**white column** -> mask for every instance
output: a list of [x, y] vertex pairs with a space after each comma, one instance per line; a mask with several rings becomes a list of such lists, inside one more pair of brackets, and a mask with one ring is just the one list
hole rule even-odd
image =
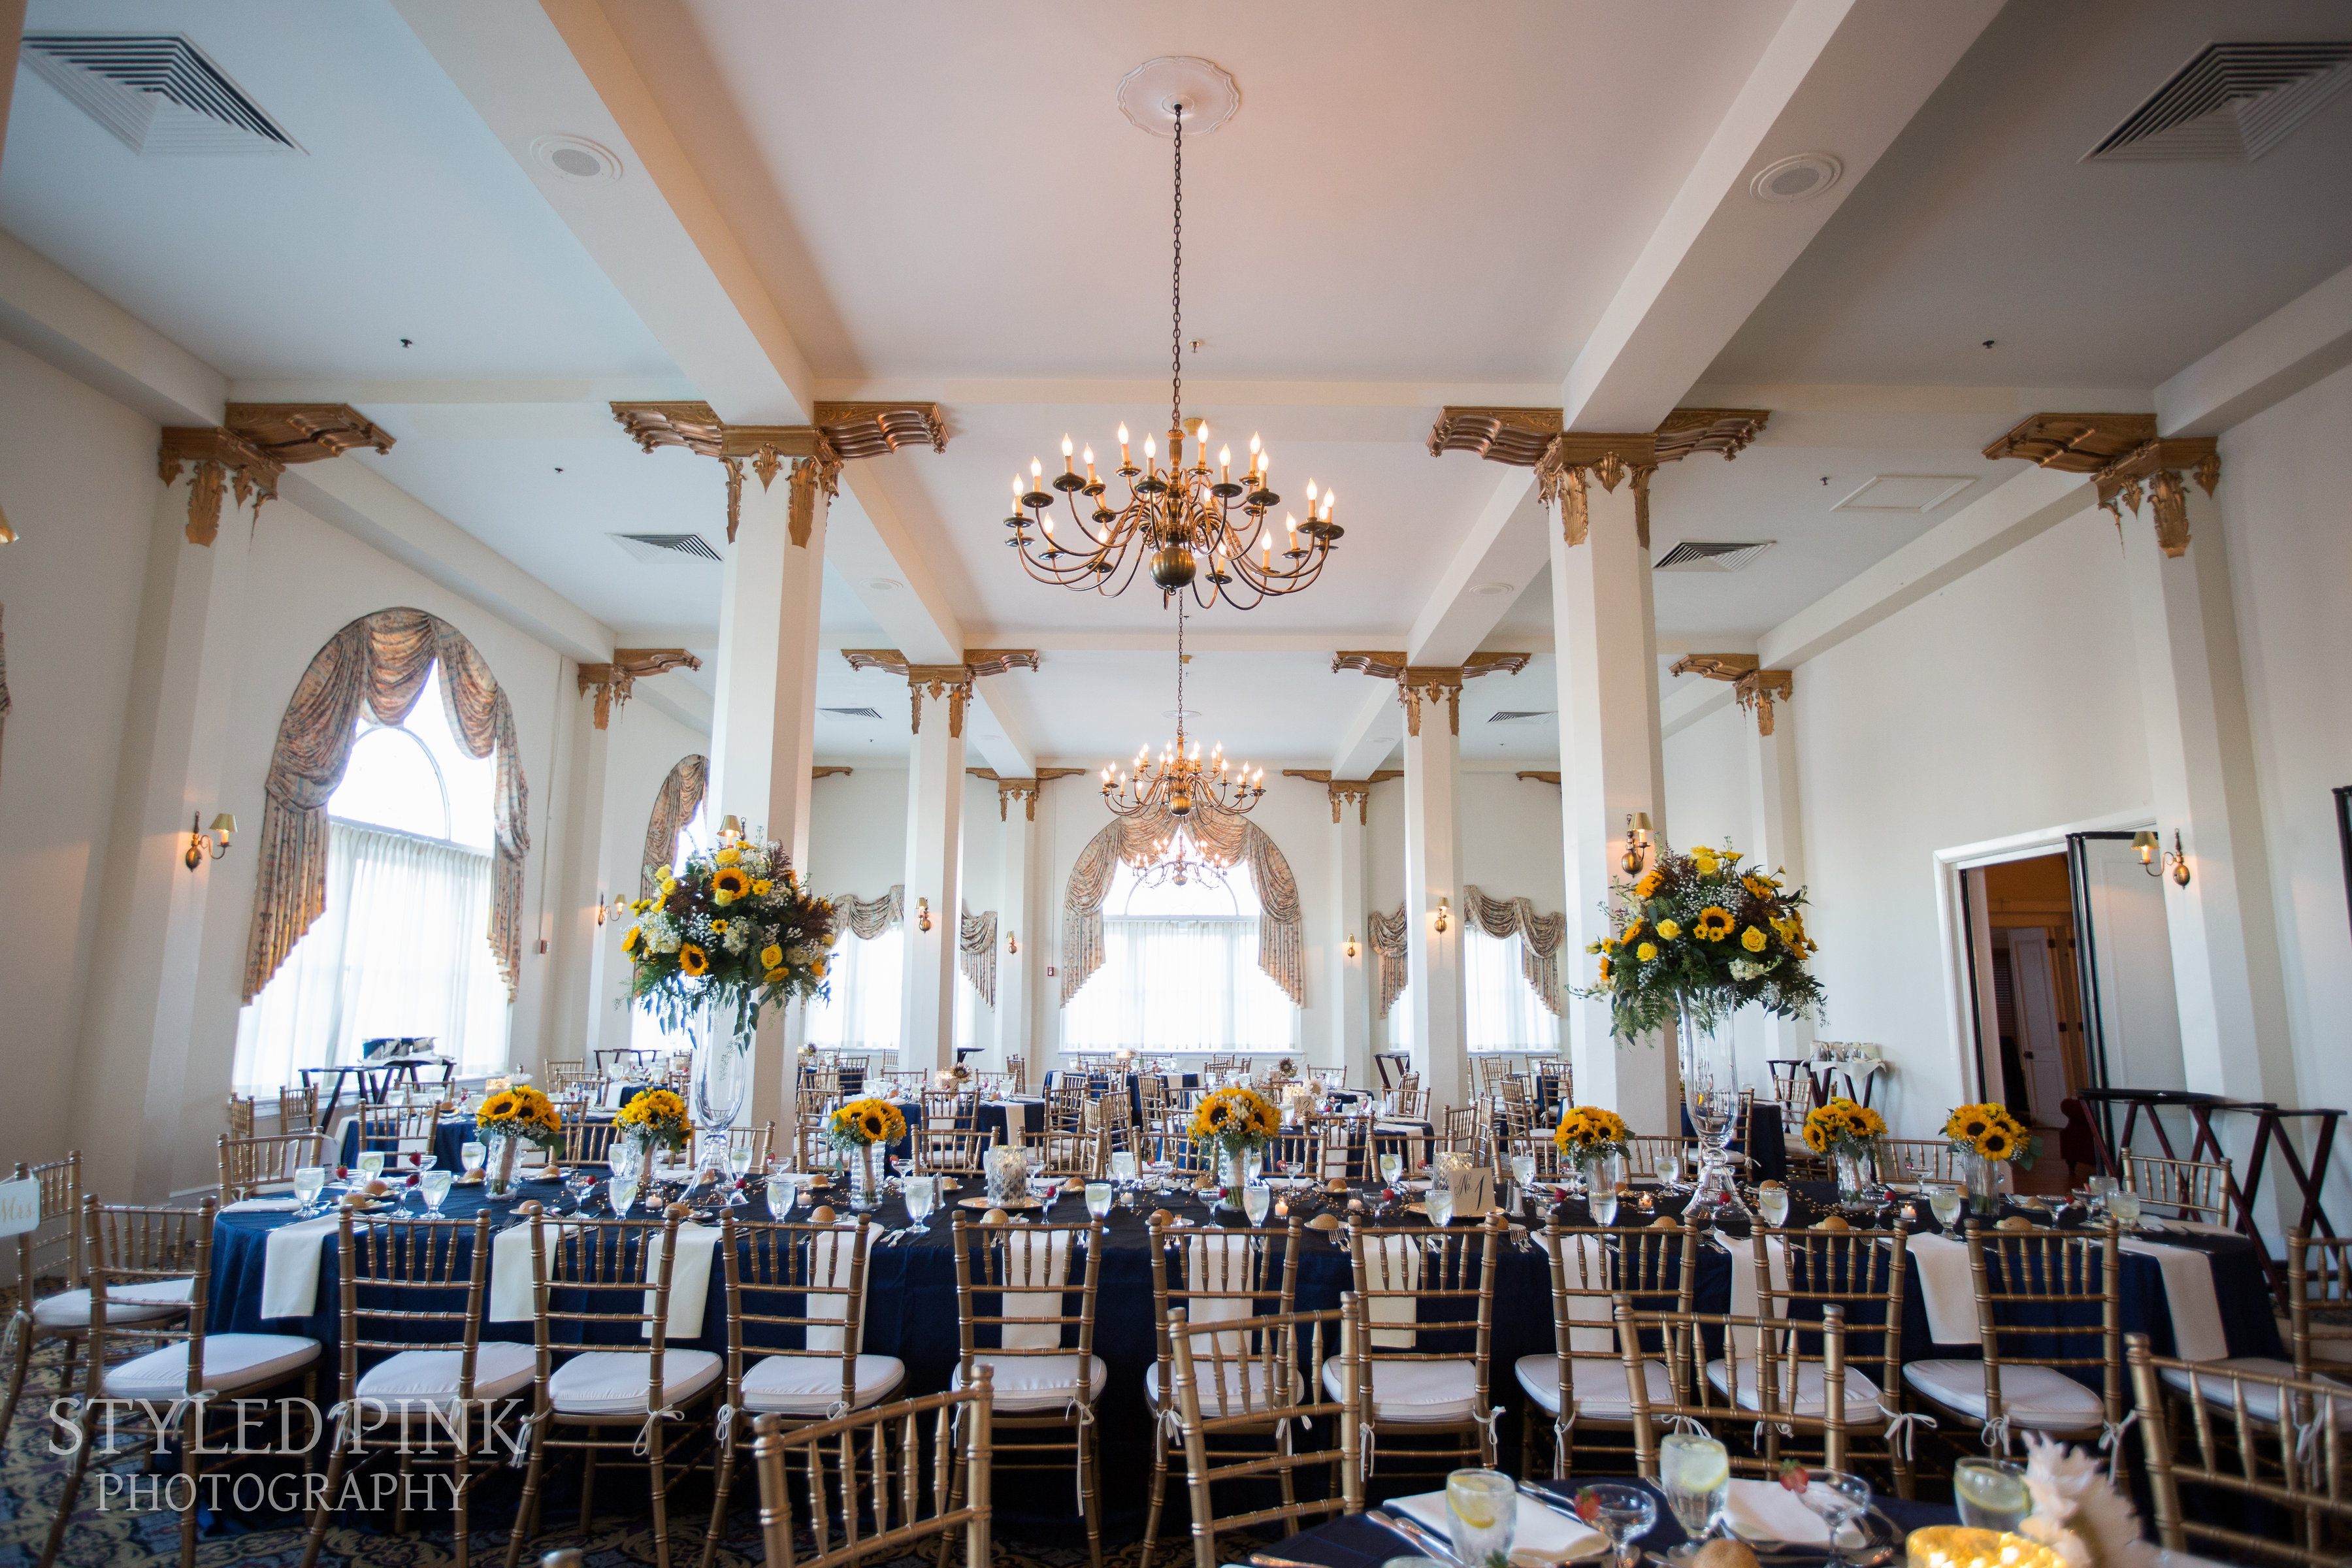
[[[601, 1045], [599, 1013], [610, 964], [617, 959], [618, 930], [598, 921], [599, 903], [608, 906], [615, 892], [606, 854], [605, 816], [607, 773], [626, 708], [614, 710], [604, 731], [594, 727], [593, 696], [570, 697], [576, 689], [576, 666], [567, 659], [562, 668], [569, 701], [559, 710], [556, 720], [564, 742], [565, 768], [552, 800], [556, 845], [563, 869], [561, 897], [553, 914], [554, 992], [544, 1013], [537, 1062], [588, 1060], [591, 1045]], [[635, 873], [629, 872], [625, 897], [636, 898]]]
[[[749, 474], [743, 482], [737, 534], [724, 568], [707, 813], [713, 824], [730, 814], [741, 817], [748, 834], [763, 834], [785, 846], [796, 867], [807, 864], [819, 613], [827, 497], [816, 487], [813, 526], [804, 543], [793, 542], [790, 525], [792, 480], [781, 471], [768, 487]], [[762, 1012], [754, 1054], [751, 1122], [785, 1120], [783, 1009]]]
[[[1406, 905], [1408, 919], [1408, 992], [1402, 1000], [1412, 1009], [1412, 1063], [1430, 1094], [1431, 1115], [1470, 1103], [1459, 870], [1460, 861], [1458, 704], [1442, 697], [1423, 700], [1417, 727], [1409, 716], [1405, 741]], [[1434, 930], [1441, 898], [1450, 910], [1444, 932]]]
[[[1772, 735], [1762, 734], [1756, 715], [1743, 715], [1751, 825], [1741, 847], [1750, 860], [1780, 876], [1787, 886], [1802, 886], [1804, 871], [1791, 700], [1774, 702]], [[1763, 1091], [1770, 1089], [1769, 1061], [1809, 1055], [1814, 1028], [1811, 1021], [1783, 1019], [1759, 1008], [1745, 1009], [1738, 1037], [1740, 1082]]]
[[[1323, 993], [1331, 1021], [1325, 1065], [1347, 1068], [1356, 1085], [1378, 1085], [1370, 1065], [1370, 1001], [1367, 974], [1370, 958], [1365, 871], [1366, 805], [1362, 797], [1339, 800], [1333, 826], [1329, 909], [1324, 921], [1321, 944], [1327, 958]], [[1345, 950], [1351, 935], [1357, 949], [1351, 959]]]
[[[2158, 830], [2168, 850], [2178, 830], [2193, 876], [2186, 889], [2163, 881], [2187, 1087], [2242, 1099], [2291, 1100], [2294, 1090], [2272, 899], [2231, 592], [2225, 535], [2219, 510], [2193, 483], [2188, 487], [2190, 545], [2179, 559], [2162, 555], [2147, 513], [2124, 519], [2122, 533]], [[2224, 1117], [2216, 1128], [2246, 1120]]]
[[[1570, 546], [1558, 514], [1549, 520], [1560, 733], [1569, 984], [1591, 984], [1594, 961], [1584, 949], [1609, 931], [1602, 909], [1624, 849], [1627, 814], [1646, 811], [1660, 841], [1665, 834], [1657, 658], [1649, 553], [1637, 536], [1634, 486], [1629, 477], [1612, 491], [1588, 482], [1589, 533], [1584, 542]], [[1607, 1003], [1568, 996], [1563, 1003], [1579, 1101], [1615, 1109], [1637, 1133], [1672, 1131], [1672, 1050], [1660, 1037], [1627, 1042], [1612, 1038]]]
[[[1039, 937], [1033, 911], [1038, 909], [1035, 860], [1037, 787], [999, 794], [1003, 817], [1000, 843], [1001, 864], [995, 1021], [995, 1067], [1001, 1069], [1008, 1057], [1024, 1054], [1029, 1035], [1033, 998], [1031, 964]], [[1009, 941], [1020, 944], [1018, 953], [1007, 950]]]
[[236, 816], [244, 832], [229, 853], [254, 855], [265, 802], [221, 799], [222, 757], [236, 671], [250, 527], [228, 500], [214, 543], [196, 545], [186, 538], [191, 473], [184, 473], [159, 494], [149, 545], [129, 705], [124, 722], [100, 914], [108, 949], [125, 956], [89, 993], [77, 1076], [71, 1138], [86, 1152], [85, 1184], [115, 1201], [160, 1202], [173, 1189], [182, 1135], [196, 981], [212, 863], [190, 871], [183, 861], [193, 818], [207, 826], [223, 810]]
[[[960, 916], [961, 832], [966, 747], [949, 697], [919, 700], [910, 758], [905, 888], [904, 959], [899, 1067], [904, 1070], [951, 1066]], [[932, 929], [924, 932], [918, 918], [919, 900], [928, 900]]]

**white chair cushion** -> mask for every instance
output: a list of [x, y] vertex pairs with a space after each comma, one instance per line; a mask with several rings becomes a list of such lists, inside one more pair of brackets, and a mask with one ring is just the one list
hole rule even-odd
[[[203, 1387], [222, 1392], [266, 1384], [299, 1370], [319, 1358], [322, 1350], [318, 1341], [296, 1336], [228, 1333], [206, 1336], [205, 1343]], [[107, 1371], [103, 1392], [111, 1398], [161, 1401], [184, 1395], [187, 1383], [188, 1342], [182, 1341], [161, 1347]]]
[[[177, 1315], [190, 1304], [192, 1279], [110, 1286], [108, 1290], [107, 1320], [110, 1323], [152, 1321]], [[57, 1329], [88, 1328], [91, 1313], [91, 1292], [87, 1289], [75, 1289], [38, 1300], [33, 1309], [34, 1321], [39, 1327]]]
[[[1074, 1402], [1080, 1365], [1076, 1355], [1002, 1355], [982, 1352], [974, 1354], [975, 1364], [991, 1368], [993, 1408], [997, 1414], [1024, 1414], [1066, 1406]], [[1108, 1368], [1102, 1358], [1090, 1355], [1087, 1395], [1089, 1405], [1098, 1399], [1107, 1383]], [[950, 1380], [950, 1391], [963, 1388], [961, 1364]]]
[[[1244, 1363], [1224, 1363], [1222, 1374], [1213, 1370], [1214, 1363], [1195, 1362], [1195, 1375], [1202, 1380], [1199, 1393], [1204, 1419], [1267, 1408], [1268, 1371], [1263, 1363], [1255, 1361]], [[1144, 1371], [1147, 1404], [1156, 1411], [1160, 1406], [1160, 1368], [1156, 1365]], [[1306, 1393], [1305, 1380], [1294, 1370], [1289, 1376], [1293, 1402], [1304, 1399]], [[1216, 1388], [1208, 1380], [1221, 1376], [1224, 1392], [1222, 1404]], [[1172, 1396], [1173, 1368], [1169, 1373], [1171, 1388], [1171, 1408], [1176, 1404]]]
[[[444, 1405], [457, 1397], [463, 1351], [410, 1351], [396, 1353], [363, 1373], [354, 1389], [358, 1398], [396, 1406], [404, 1403]], [[473, 1397], [483, 1401], [510, 1395], [530, 1382], [536, 1367], [536, 1352], [530, 1344], [486, 1341], [478, 1344]]]
[[[1614, 1366], [1598, 1360], [1583, 1361], [1576, 1383], [1576, 1412], [1580, 1419], [1628, 1422], [1633, 1415], [1629, 1392], [1620, 1363]], [[1559, 1411], [1559, 1395], [1557, 1354], [1533, 1354], [1518, 1359], [1514, 1370], [1522, 1389], [1544, 1411], [1556, 1416]], [[1646, 1396], [1654, 1406], [1675, 1404], [1675, 1393], [1668, 1369], [1660, 1362], [1643, 1363]]]
[[[1859, 1369], [1849, 1364], [1844, 1373], [1845, 1420], [1854, 1424], [1874, 1426], [1883, 1418], [1878, 1384]], [[1795, 1394], [1787, 1413], [1798, 1415], [1820, 1415], [1825, 1408], [1826, 1379], [1821, 1363], [1807, 1362], [1797, 1365]], [[1743, 1359], [1738, 1367], [1740, 1385], [1735, 1402], [1743, 1409], [1759, 1410], [1762, 1407], [1757, 1393], [1757, 1363]], [[1727, 1363], [1718, 1358], [1706, 1365], [1708, 1380], [1716, 1390], [1729, 1393]], [[1788, 1374], [1784, 1363], [1774, 1373], [1784, 1390]]]
[[[1371, 1379], [1372, 1414], [1375, 1420], [1399, 1422], [1463, 1421], [1486, 1413], [1477, 1408], [1475, 1373], [1469, 1361], [1374, 1361], [1365, 1363]], [[1323, 1382], [1331, 1397], [1339, 1397], [1343, 1388], [1341, 1361], [1336, 1356], [1324, 1363]]]
[[[2016, 1426], [2052, 1430], [2087, 1430], [2100, 1426], [2105, 1419], [2102, 1401], [2095, 1392], [2055, 1369], [2037, 1365], [2004, 1363], [2000, 1369], [2000, 1387], [2004, 1412]], [[1910, 1363], [1904, 1367], [1905, 1380], [1916, 1391], [1948, 1407], [1981, 1421], [1987, 1416], [1983, 1363], [1976, 1360], [1932, 1360]]]
[[[2297, 1376], [2294, 1363], [2273, 1358], [2251, 1357], [2227, 1359], [2200, 1364], [2211, 1370], [2195, 1377], [2203, 1400], [2228, 1410], [2235, 1407], [2235, 1389], [2228, 1378], [2211, 1374], [2231, 1368], [2289, 1378]], [[2244, 1385], [2246, 1410], [2252, 1419], [2274, 1424], [2277, 1419], [2277, 1391], [2271, 1386], [2251, 1384]], [[2352, 1385], [2346, 1385], [2346, 1394], [2334, 1405], [2335, 1422], [2339, 1430], [2352, 1430]], [[2191, 1376], [2185, 1369], [2165, 1369], [2160, 1374], [2164, 1384], [2184, 1394], [2190, 1391]], [[2322, 1375], [2316, 1381], [2342, 1385], [2342, 1379]]]
[[[557, 1413], [572, 1415], [642, 1415], [647, 1412], [652, 1360], [649, 1353], [625, 1352], [585, 1352], [555, 1368], [549, 1381], [549, 1400]], [[676, 1408], [710, 1387], [719, 1377], [724, 1367], [718, 1354], [698, 1350], [667, 1348], [663, 1359], [663, 1395], [666, 1405]]]
[[[742, 1405], [748, 1411], [796, 1415], [822, 1415], [828, 1412], [840, 1397], [841, 1368], [838, 1355], [764, 1355], [743, 1374]], [[903, 1363], [896, 1357], [859, 1353], [855, 1362], [852, 1408], [863, 1409], [887, 1395], [903, 1383], [906, 1373]]]

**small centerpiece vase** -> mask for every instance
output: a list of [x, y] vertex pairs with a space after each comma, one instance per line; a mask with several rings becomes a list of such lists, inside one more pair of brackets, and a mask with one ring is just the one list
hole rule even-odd
[[881, 1207], [882, 1187], [877, 1176], [876, 1147], [871, 1143], [857, 1145], [851, 1161], [851, 1188], [850, 1207], [854, 1212], [870, 1213]]
[[1959, 1161], [1968, 1194], [1969, 1213], [1980, 1215], [1990, 1215], [1997, 1212], [2000, 1205], [2000, 1197], [1997, 1189], [1997, 1163], [1982, 1154], [1970, 1151], [1960, 1153]]
[[505, 1198], [513, 1191], [513, 1171], [520, 1139], [511, 1134], [499, 1131], [488, 1131], [482, 1135], [488, 1153], [486, 1162], [486, 1194], [492, 1198]]

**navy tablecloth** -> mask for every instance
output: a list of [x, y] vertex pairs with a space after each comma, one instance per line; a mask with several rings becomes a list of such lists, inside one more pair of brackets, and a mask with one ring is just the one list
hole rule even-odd
[[[443, 1118], [436, 1126], [433, 1145], [438, 1168], [455, 1171], [463, 1171], [462, 1145], [476, 1139], [477, 1130], [473, 1118]], [[361, 1152], [360, 1121], [355, 1117], [344, 1126], [338, 1159], [339, 1163], [347, 1168], [355, 1165]]]

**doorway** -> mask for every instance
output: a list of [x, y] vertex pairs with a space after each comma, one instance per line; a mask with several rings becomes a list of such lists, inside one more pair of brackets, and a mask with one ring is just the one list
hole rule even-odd
[[2079, 985], [2073, 889], [2065, 854], [2052, 854], [2003, 862], [1982, 868], [1982, 883], [1993, 1005], [1986, 1013], [1985, 1080], [1988, 1090], [2028, 1125], [2053, 1131], [2065, 1125], [2063, 1101], [2093, 1080], [2085, 1044], [2084, 1011]]

